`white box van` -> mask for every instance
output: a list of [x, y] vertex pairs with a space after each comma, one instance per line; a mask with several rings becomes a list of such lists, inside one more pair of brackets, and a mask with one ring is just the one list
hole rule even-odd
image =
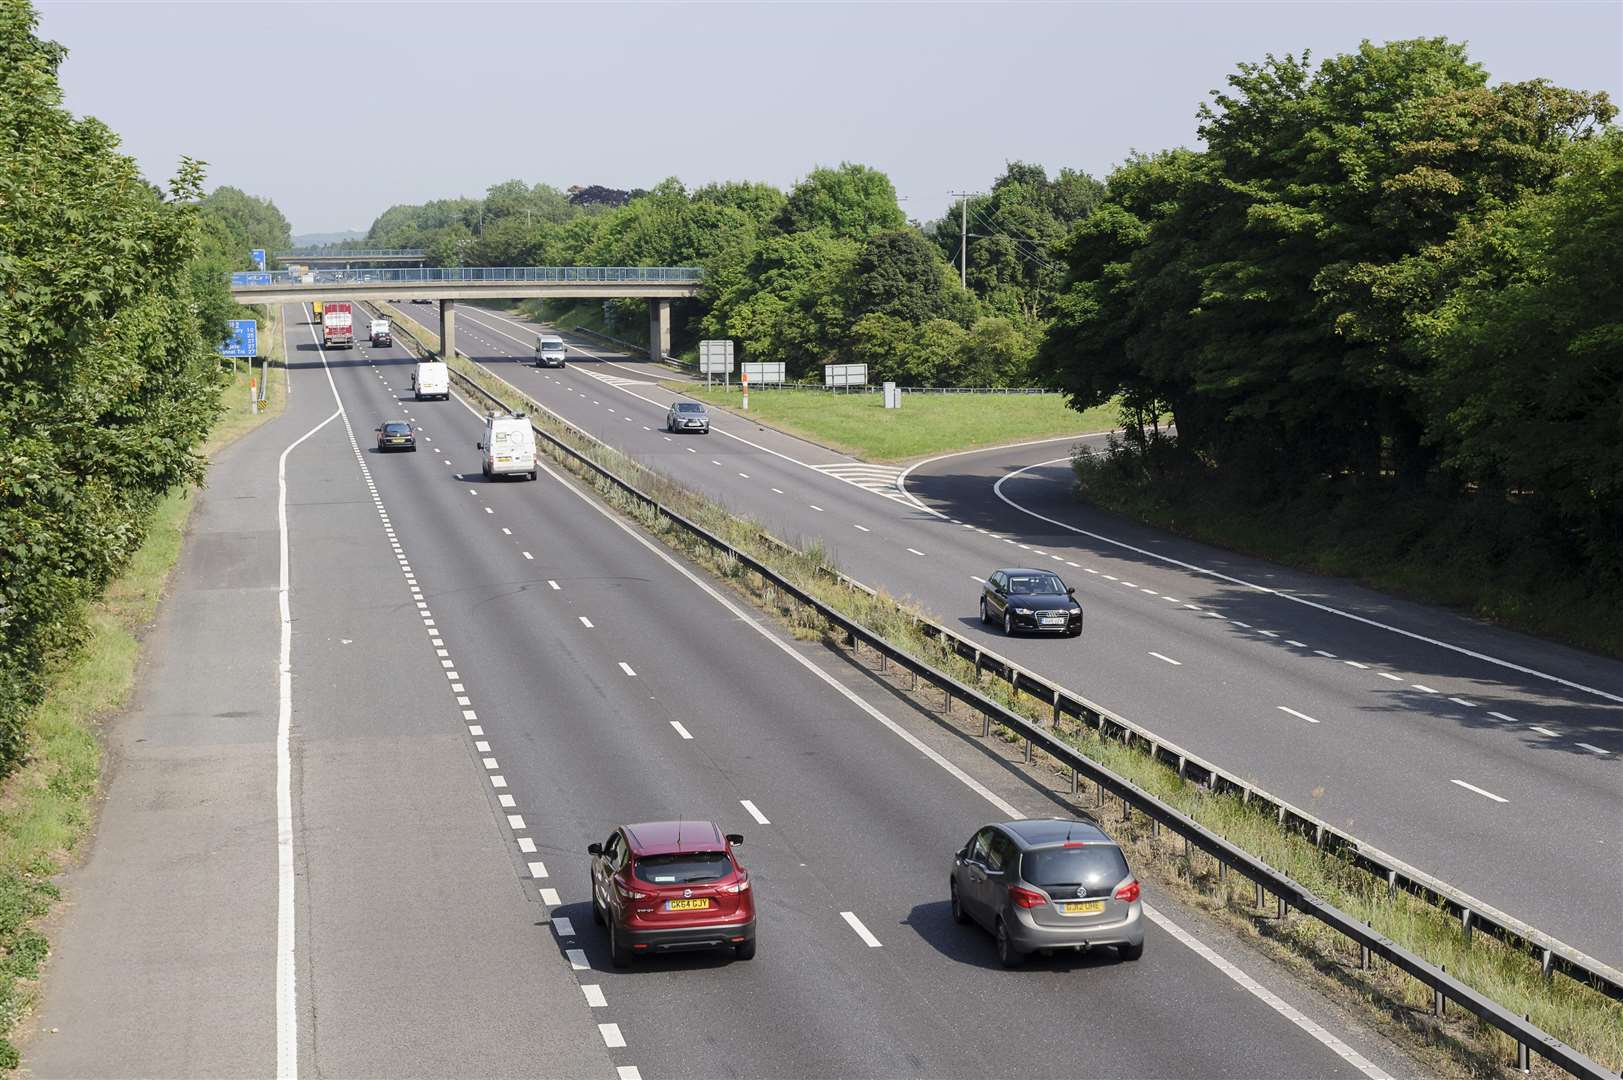
[[538, 336], [535, 348], [535, 366], [540, 367], [555, 367], [562, 368], [566, 366], [566, 347], [561, 337], [548, 334], [543, 334]]
[[486, 415], [484, 439], [476, 445], [482, 453], [482, 473], [487, 478], [511, 474], [526, 474], [530, 481], [536, 480], [537, 468], [535, 435], [529, 420], [522, 414], [507, 417], [491, 413]]
[[449, 379], [447, 367], [444, 362], [420, 362], [413, 376], [412, 386], [415, 394], [415, 399], [420, 401], [429, 398], [449, 399]]

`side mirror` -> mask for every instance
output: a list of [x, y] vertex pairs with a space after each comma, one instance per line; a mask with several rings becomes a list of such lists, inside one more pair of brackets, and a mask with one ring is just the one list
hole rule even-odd
[[485, 445], [481, 442], [476, 442], [476, 449], [483, 450]]
[[1074, 597], [1076, 593], [1076, 588], [1073, 586], [1069, 586], [1066, 591], [1068, 596]]
[[597, 856], [602, 855], [603, 851], [602, 844], [594, 842], [588, 845], [587, 850], [590, 855]]
[[959, 849], [955, 854], [955, 858], [960, 861], [964, 860], [967, 856], [968, 852], [968, 846]]
[[742, 845], [744, 839], [742, 834], [731, 833], [726, 835], [726, 839], [728, 843], [734, 846], [738, 846]]

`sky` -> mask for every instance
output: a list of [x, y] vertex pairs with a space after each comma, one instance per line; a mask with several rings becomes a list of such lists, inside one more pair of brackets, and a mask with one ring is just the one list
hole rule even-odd
[[1495, 82], [1541, 78], [1623, 99], [1623, 2], [977, 3], [731, 3], [231, 2], [37, 0], [41, 35], [68, 47], [60, 75], [68, 109], [107, 122], [153, 182], [166, 182], [183, 154], [208, 161], [209, 186], [231, 185], [275, 201], [298, 234], [366, 228], [389, 205], [479, 193], [502, 180], [635, 188], [675, 176], [691, 186], [722, 179], [762, 180], [787, 188], [816, 166], [858, 161], [889, 173], [911, 219], [941, 216], [954, 190], [986, 190], [1011, 159], [1084, 170], [1100, 178], [1132, 152], [1196, 145], [1196, 108], [1240, 63], [1309, 49], [1316, 59], [1355, 49], [1360, 42], [1440, 35], [1466, 42]]

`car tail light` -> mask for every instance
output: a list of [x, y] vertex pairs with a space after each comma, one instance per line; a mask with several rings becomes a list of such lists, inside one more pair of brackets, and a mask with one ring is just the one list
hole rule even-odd
[[1027, 909], [1043, 906], [1047, 903], [1047, 898], [1042, 894], [1035, 891], [1018, 886], [1010, 885], [1008, 890], [1011, 901], [1016, 907]]
[[638, 900], [647, 898], [648, 894], [631, 888], [625, 884], [621, 879], [615, 878], [614, 883], [615, 887], [620, 896], [624, 899], [633, 900]]
[[1127, 884], [1120, 886], [1113, 895], [1116, 900], [1130, 903], [1139, 900], [1141, 891], [1139, 883], [1135, 880], [1130, 880]]
[[722, 887], [722, 891], [728, 893], [737, 894], [747, 892], [752, 888], [747, 875], [741, 877], [737, 882]]

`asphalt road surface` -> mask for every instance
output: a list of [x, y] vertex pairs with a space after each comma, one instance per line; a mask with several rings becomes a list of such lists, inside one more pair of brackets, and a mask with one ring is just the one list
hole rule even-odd
[[[544, 371], [530, 367], [537, 325], [463, 304], [458, 311], [459, 346], [567, 420], [792, 539], [818, 539], [855, 578], [917, 600], [938, 617], [1005, 655], [1481, 899], [1611, 964], [1623, 963], [1623, 861], [1617, 850], [1623, 831], [1623, 665], [1347, 585], [1225, 553], [1080, 507], [1071, 500], [1064, 462], [1075, 439], [941, 458], [903, 467], [873, 466], [734, 416], [718, 413], [711, 436], [669, 435], [662, 428], [664, 410], [678, 396], [657, 385], [663, 370], [568, 333], [570, 367]], [[1010, 638], [977, 622], [979, 578], [1008, 564], [1049, 566], [1077, 585], [1088, 616], [1082, 640]], [[432, 324], [433, 307], [404, 305], [404, 312]]]

